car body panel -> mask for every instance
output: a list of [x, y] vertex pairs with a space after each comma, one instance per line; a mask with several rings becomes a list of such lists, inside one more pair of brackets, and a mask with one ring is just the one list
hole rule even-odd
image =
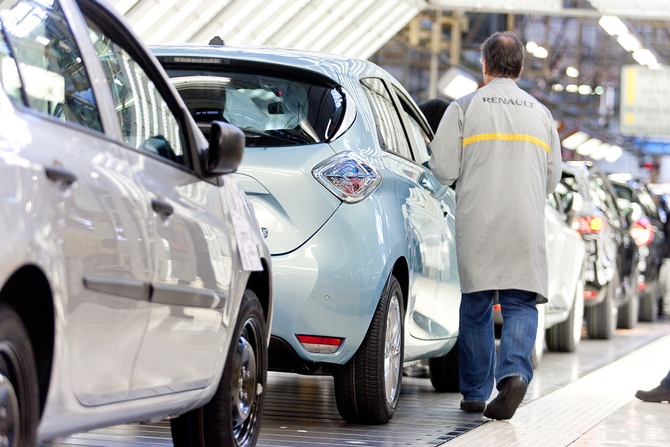
[[638, 247], [639, 257], [637, 267], [640, 276], [635, 283], [643, 297], [648, 296], [652, 299], [656, 299], [662, 294], [659, 282], [658, 284], [660, 267], [663, 262], [667, 241], [664, 230], [664, 223], [659, 214], [657, 206], [649, 191], [643, 182], [633, 177], [629, 174], [613, 173], [608, 176], [618, 195], [617, 203], [626, 217], [630, 228], [634, 227], [637, 222], [646, 220], [651, 230], [650, 241], [646, 244]]
[[[181, 120], [184, 141], [192, 159], [188, 166], [178, 166], [155, 155], [142, 155], [123, 140], [120, 123], [105, 77], [80, 10], [82, 4], [94, 5], [102, 20], [109, 21], [150, 70], [150, 79], [169, 99], [169, 112], [177, 115], [186, 108], [154, 59], [144, 48], [122, 17], [107, 5], [90, 0], [60, 0], [61, 7], [82, 51], [82, 60], [88, 70], [104, 130], [98, 131], [43, 113], [9, 98], [0, 88], [0, 228], [6, 236], [0, 254], [0, 279], [2, 286], [22, 271], [47, 281], [48, 308], [39, 315], [53, 314], [53, 321], [43, 321], [44, 337], [53, 337], [53, 355], [46, 362], [37, 355], [37, 365], [45, 400], [37, 435], [41, 441], [114, 424], [152, 420], [178, 415], [209, 402], [219, 383], [241, 301], [250, 273], [238, 252], [243, 241], [235, 232], [228, 203], [234, 196], [243, 202], [240, 216], [249, 229], [246, 241], [255, 247], [265, 269], [270, 269], [270, 256], [252, 211], [231, 178], [231, 188], [223, 188], [223, 177], [203, 177], [200, 160], [207, 143], [188, 113]], [[161, 196], [177, 210], [165, 223], [151, 201]], [[271, 324], [273, 309], [271, 282], [265, 300], [267, 320]], [[174, 287], [177, 293], [159, 294], [160, 285]], [[197, 251], [209, 255], [210, 264], [195, 259]], [[179, 256], [169, 251], [171, 239]], [[184, 305], [189, 296], [194, 305]]]
[[546, 206], [545, 211], [545, 238], [547, 242], [548, 269], [549, 273], [548, 302], [545, 307], [545, 327], [548, 328], [567, 320], [575, 301], [575, 294], [581, 281], [585, 255], [585, 245], [580, 235], [569, 227], [566, 222], [566, 216], [551, 206]]
[[[270, 148], [246, 148], [244, 158], [243, 167], [235, 176], [254, 206], [256, 215], [260, 225], [267, 230], [266, 242], [273, 256], [291, 252], [303, 244], [330, 218], [342, 203], [318, 183], [310, 170], [320, 161], [334, 154], [333, 150], [327, 143], [308, 145]], [[303, 205], [309, 203], [309, 208]]]
[[633, 292], [632, 285], [637, 283], [637, 278], [630, 278], [637, 260], [637, 249], [628, 231], [627, 224], [616, 204], [616, 195], [605, 175], [594, 164], [587, 162], [566, 162], [564, 166], [563, 183], [567, 175], [575, 181], [574, 185], [580, 197], [580, 203], [572, 201], [567, 211], [569, 222], [580, 216], [599, 216], [607, 222], [603, 232], [581, 235], [586, 243], [587, 259], [585, 275], [587, 286], [600, 293], [594, 298], [585, 300], [585, 306], [595, 306], [604, 300], [604, 286], [613, 279], [616, 281], [614, 303], [618, 307], [628, 303]]

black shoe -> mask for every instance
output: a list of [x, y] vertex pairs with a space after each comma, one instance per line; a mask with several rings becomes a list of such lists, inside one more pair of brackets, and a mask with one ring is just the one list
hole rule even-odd
[[661, 402], [665, 401], [670, 403], [670, 390], [666, 390], [661, 386], [660, 386], [648, 391], [638, 390], [635, 395], [638, 399], [647, 402]]
[[473, 413], [479, 413], [483, 412], [486, 407], [486, 402], [480, 401], [469, 401], [461, 400], [460, 407], [463, 411]]
[[499, 394], [485, 409], [483, 415], [491, 419], [495, 419], [502, 420], [509, 419], [514, 415], [516, 410], [526, 394], [527, 389], [527, 385], [520, 376], [512, 376], [504, 378], [500, 383]]

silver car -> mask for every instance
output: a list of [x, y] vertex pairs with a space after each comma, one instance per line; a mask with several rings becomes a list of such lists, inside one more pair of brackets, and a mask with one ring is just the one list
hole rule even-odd
[[207, 132], [212, 120], [225, 120], [245, 130], [247, 147], [237, 178], [253, 204], [272, 256], [276, 309], [270, 347], [270, 370], [333, 375], [338, 411], [348, 422], [383, 423], [392, 418], [399, 398], [403, 363], [430, 358], [432, 384], [440, 391], [458, 391], [457, 337], [460, 290], [455, 251], [454, 191], [438, 183], [424, 163], [429, 159], [427, 144], [433, 136], [426, 120], [406, 90], [392, 76], [371, 62], [318, 53], [270, 48], [249, 48], [209, 45], [152, 47], [198, 124]]
[[112, 424], [170, 418], [175, 446], [220, 445], [254, 446], [259, 433], [267, 371], [267, 349], [273, 309], [270, 257], [249, 204], [232, 176], [242, 157], [244, 135], [226, 123], [215, 123], [209, 145], [159, 65], [115, 12], [97, 0], [18, 0], [0, 5], [0, 70], [0, 231], [4, 237], [0, 253], [0, 445], [22, 446]]
[[[584, 321], [585, 250], [585, 245], [580, 234], [570, 227], [567, 222], [568, 218], [563, 209], [562, 196], [557, 191], [546, 197], [545, 212], [545, 239], [547, 256], [548, 280], [548, 294], [546, 303], [537, 305], [538, 315], [537, 332], [531, 358], [532, 367], [538, 367], [543, 357], [545, 345], [550, 351], [573, 352], [581, 340]], [[498, 303], [494, 307], [494, 321], [497, 333], [501, 331], [503, 320]], [[565, 185], [559, 183], [557, 190], [565, 193]]]

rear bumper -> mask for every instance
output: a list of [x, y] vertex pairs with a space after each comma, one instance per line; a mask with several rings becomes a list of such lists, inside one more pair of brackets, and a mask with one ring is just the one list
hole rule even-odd
[[[291, 253], [272, 257], [275, 312], [272, 329], [275, 349], [279, 339], [296, 354], [293, 361], [300, 369], [303, 362], [310, 363], [344, 364], [353, 356], [365, 337], [393, 262], [397, 255], [393, 253], [391, 244], [379, 242], [392, 240], [384, 231], [384, 226], [369, 224], [375, 222], [376, 210], [369, 200], [355, 205], [343, 205], [319, 231], [301, 247]], [[321, 354], [307, 351], [297, 339], [296, 335], [311, 335], [344, 338], [343, 342], [338, 351], [332, 354]], [[281, 370], [291, 370], [290, 358], [277, 367]]]

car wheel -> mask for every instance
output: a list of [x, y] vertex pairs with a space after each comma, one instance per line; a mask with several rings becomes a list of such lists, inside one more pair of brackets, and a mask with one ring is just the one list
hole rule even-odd
[[545, 305], [541, 305], [537, 307], [538, 313], [538, 323], [536, 336], [531, 357], [531, 363], [534, 369], [540, 364], [543, 357], [545, 342], [545, 337], [546, 331], [545, 327], [546, 323], [546, 313]]
[[250, 447], [256, 444], [260, 431], [262, 410], [264, 405], [268, 357], [266, 341], [267, 326], [261, 305], [255, 293], [246, 289], [240, 309], [221, 379], [215, 394], [209, 403], [202, 407], [188, 412], [171, 421], [172, 436], [175, 447], [213, 447], [223, 446]]
[[611, 339], [615, 329], [617, 321], [617, 310], [613, 303], [614, 299], [615, 289], [614, 283], [617, 276], [615, 275], [613, 279], [608, 282], [605, 299], [600, 304], [585, 309], [585, 314], [587, 325], [587, 332], [590, 339]]
[[385, 286], [366, 336], [356, 353], [347, 363], [334, 370], [334, 382], [337, 407], [340, 414], [345, 420], [352, 423], [381, 424], [388, 422], [394, 415], [399, 398], [402, 374], [404, 340], [403, 331], [403, 294], [397, 279], [391, 276]]
[[436, 391], [441, 392], [460, 392], [459, 379], [459, 365], [458, 340], [451, 350], [444, 356], [429, 359], [429, 376], [432, 384]]
[[661, 295], [657, 292], [658, 282], [656, 286], [647, 291], [641, 299], [639, 313], [639, 320], [643, 322], [653, 322], [657, 320], [659, 313], [659, 301], [658, 296]]
[[547, 332], [547, 341], [548, 349], [552, 351], [565, 352], [571, 352], [575, 351], [578, 344], [581, 340], [584, 317], [584, 279], [582, 275], [579, 279], [576, 289], [573, 305], [567, 320], [552, 327]]
[[618, 308], [617, 328], [633, 329], [638, 320], [640, 297], [637, 285], [638, 270], [635, 266], [630, 276], [621, 283], [621, 287], [623, 287], [627, 296], [627, 303]]
[[618, 309], [617, 328], [632, 329], [635, 325], [637, 321], [639, 312], [639, 294], [635, 291], [630, 298], [630, 301]]
[[14, 446], [31, 446], [36, 445], [36, 432], [39, 414], [38, 385], [36, 368], [30, 340], [22, 321], [16, 312], [6, 305], [0, 305], [0, 435], [1, 445]]

